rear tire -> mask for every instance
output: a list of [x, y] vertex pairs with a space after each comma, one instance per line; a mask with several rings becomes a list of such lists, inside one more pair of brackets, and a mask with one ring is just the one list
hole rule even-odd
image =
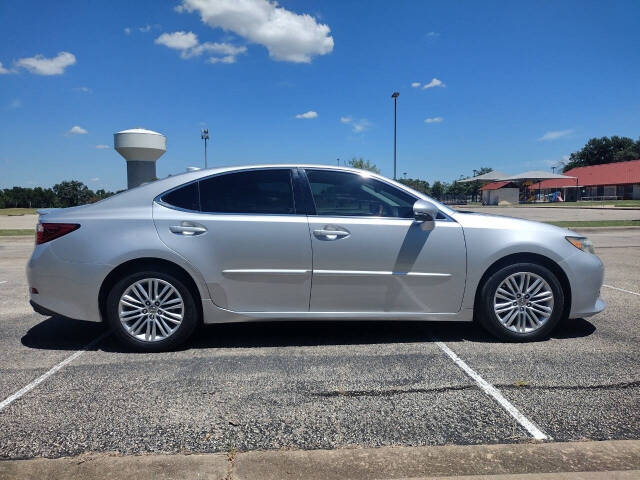
[[199, 323], [200, 315], [193, 294], [180, 277], [158, 270], [148, 269], [126, 275], [114, 285], [108, 295], [106, 303], [107, 321], [111, 329], [120, 341], [138, 351], [147, 352], [156, 352], [174, 349], [187, 341]]
[[535, 263], [523, 262], [504, 267], [493, 273], [481, 287], [476, 314], [477, 321], [490, 333], [500, 339], [508, 341], [535, 341], [547, 338], [561, 320], [564, 310], [564, 292], [558, 279], [548, 268]]

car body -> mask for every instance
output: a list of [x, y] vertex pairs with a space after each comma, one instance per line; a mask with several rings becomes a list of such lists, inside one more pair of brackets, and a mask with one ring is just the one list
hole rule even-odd
[[[471, 321], [477, 313], [480, 290], [490, 274], [503, 267], [523, 261], [543, 266], [554, 275], [562, 289], [562, 317], [589, 317], [605, 308], [599, 295], [604, 270], [598, 256], [578, 248], [566, 238], [583, 238], [578, 234], [544, 223], [453, 210], [402, 184], [373, 173], [342, 167], [283, 164], [220, 168], [190, 172], [145, 184], [94, 204], [48, 211], [41, 215], [40, 224], [80, 225], [71, 232], [36, 246], [27, 266], [31, 302], [37, 311], [97, 322], [107, 318], [105, 302], [115, 284], [125, 275], [143, 269], [168, 269], [178, 275], [195, 300], [201, 322], [212, 323], [282, 319], [301, 320], [337, 319]], [[415, 214], [414, 201], [428, 210], [425, 219]]]

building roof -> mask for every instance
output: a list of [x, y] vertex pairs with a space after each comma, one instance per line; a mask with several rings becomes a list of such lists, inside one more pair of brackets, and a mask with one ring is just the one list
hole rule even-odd
[[465, 178], [467, 179], [458, 180], [457, 182], [461, 183], [474, 182], [472, 181], [491, 182], [501, 180], [510, 176], [500, 171], [492, 171], [487, 173], [473, 177]]
[[640, 183], [640, 159], [631, 161], [604, 164], [574, 168], [566, 172], [567, 175], [576, 178], [546, 180], [535, 184], [530, 187], [532, 189], [548, 189], [566, 187], [604, 185], [610, 185]]
[[495, 182], [487, 184], [480, 188], [481, 191], [488, 191], [497, 190], [512, 182], [506, 181], [497, 181], [499, 182]]

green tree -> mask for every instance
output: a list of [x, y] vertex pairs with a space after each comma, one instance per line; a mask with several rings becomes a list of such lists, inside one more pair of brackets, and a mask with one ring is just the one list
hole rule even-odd
[[95, 195], [86, 185], [79, 181], [72, 180], [70, 181], [64, 181], [53, 186], [53, 190], [56, 196], [58, 206], [63, 207], [69, 207], [76, 206], [88, 203]]
[[410, 178], [406, 178], [404, 179], [399, 179], [398, 181], [403, 184], [415, 190], [427, 195], [431, 195], [431, 188], [429, 182], [423, 180]]
[[367, 170], [379, 174], [380, 172], [379, 168], [373, 163], [368, 160], [364, 160], [362, 157], [358, 159], [354, 157], [346, 163], [347, 165], [353, 168], [359, 168], [357, 169]]
[[613, 136], [611, 137], [591, 138], [580, 151], [571, 153], [568, 161], [562, 170], [565, 172], [576, 167], [603, 164], [636, 159], [640, 158], [640, 138], [635, 143], [633, 139], [626, 137]]
[[445, 185], [439, 181], [435, 181], [431, 189], [431, 195], [434, 197], [439, 200], [441, 199], [445, 191]]

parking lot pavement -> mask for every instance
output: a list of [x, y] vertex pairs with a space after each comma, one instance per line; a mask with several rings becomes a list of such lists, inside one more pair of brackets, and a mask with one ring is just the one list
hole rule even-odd
[[[125, 351], [109, 337], [86, 351], [0, 411], [0, 458], [55, 457], [90, 452], [153, 453], [208, 452], [266, 449], [309, 449], [354, 446], [520, 443], [532, 441], [533, 437], [505, 406], [492, 397], [440, 347], [439, 340], [526, 419], [552, 440], [640, 439], [640, 305], [639, 286], [640, 231], [598, 233], [591, 236], [606, 267], [606, 284], [632, 293], [605, 287], [602, 292], [609, 308], [595, 317], [567, 322], [548, 341], [526, 344], [499, 343], [471, 324], [440, 324], [397, 322], [268, 323], [206, 326], [183, 351], [157, 354], [138, 354]], [[33, 241], [1, 239], [0, 248], [0, 314], [0, 402], [88, 344], [104, 332], [99, 324], [38, 316], [28, 308], [23, 267]]]

